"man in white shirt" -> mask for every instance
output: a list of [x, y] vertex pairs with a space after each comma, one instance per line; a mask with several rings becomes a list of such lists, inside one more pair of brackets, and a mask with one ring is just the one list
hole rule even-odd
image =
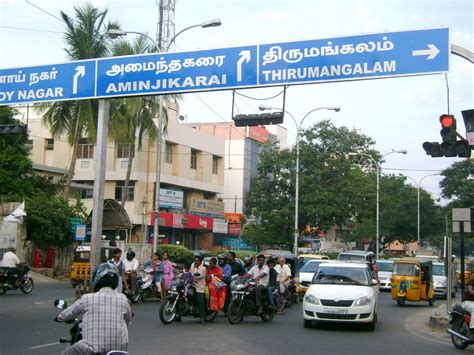
[[18, 274], [18, 278], [15, 280], [16, 286], [20, 286], [19, 285], [23, 276], [22, 268], [19, 268], [20, 261], [18, 257], [16, 256], [15, 251], [16, 253], [16, 248], [12, 247], [10, 247], [6, 253], [4, 253], [2, 261], [1, 266], [10, 268], [9, 273], [8, 271], [8, 276], [11, 277], [11, 275]]
[[265, 264], [265, 257], [262, 253], [257, 256], [257, 265], [251, 268], [248, 274], [252, 276], [255, 280], [257, 282], [257, 286], [255, 290], [256, 296], [257, 310], [257, 314], [263, 314], [263, 305], [262, 298], [263, 292], [266, 292], [266, 288], [269, 282], [269, 268]]
[[286, 261], [284, 257], [280, 257], [278, 260], [278, 264], [279, 265], [275, 266], [275, 270], [278, 272], [278, 276], [277, 281], [279, 282], [280, 286], [280, 292], [284, 292], [285, 287], [289, 284], [291, 276], [291, 271], [290, 267], [286, 264]]

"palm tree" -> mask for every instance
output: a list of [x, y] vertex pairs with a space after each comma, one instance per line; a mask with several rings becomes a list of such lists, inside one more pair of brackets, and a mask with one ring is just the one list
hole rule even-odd
[[[109, 130], [110, 134], [116, 141], [121, 143], [130, 144], [128, 159], [128, 164], [124, 186], [122, 190], [121, 205], [124, 206], [127, 199], [135, 148], [141, 149], [143, 140], [147, 135], [151, 143], [155, 140], [158, 134], [156, 126], [152, 119], [157, 116], [159, 108], [158, 101], [156, 96], [147, 96], [145, 97], [133, 97], [116, 99], [112, 100], [111, 109], [111, 117]], [[114, 56], [139, 54], [155, 52], [156, 48], [148, 42], [144, 36], [139, 36], [132, 42], [120, 40], [115, 43], [112, 50]], [[163, 108], [164, 128], [165, 133], [168, 119], [167, 111]], [[164, 100], [175, 101], [178, 96], [174, 95], [167, 95]]]
[[[98, 100], [80, 100], [38, 104], [37, 106], [43, 114], [43, 122], [50, 130], [54, 139], [65, 134], [69, 143], [73, 148], [71, 159], [64, 188], [64, 197], [68, 198], [71, 183], [74, 175], [80, 139], [84, 135], [91, 139], [95, 138], [98, 110]], [[65, 36], [66, 52], [70, 60], [78, 60], [105, 57], [110, 55], [111, 39], [106, 35], [108, 30], [119, 27], [117, 23], [105, 22], [108, 10], [100, 10], [88, 3], [82, 6], [74, 8], [75, 18], [70, 17], [61, 10], [61, 16], [66, 27]]]

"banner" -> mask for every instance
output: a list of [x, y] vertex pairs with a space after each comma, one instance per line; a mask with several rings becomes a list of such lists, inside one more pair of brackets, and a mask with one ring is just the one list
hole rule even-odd
[[213, 224], [213, 233], [217, 233], [226, 234], [228, 233], [228, 225], [226, 221], [222, 219], [214, 219]]
[[189, 207], [189, 213], [192, 215], [209, 217], [216, 218], [224, 218], [224, 203], [220, 201], [216, 201], [192, 198], [191, 203]]
[[18, 207], [6, 217], [4, 218], [3, 223], [5, 224], [9, 222], [13, 223], [22, 224], [23, 222], [23, 216], [26, 216], [26, 212], [24, 210], [24, 203], [25, 202], [21, 203], [19, 207]]

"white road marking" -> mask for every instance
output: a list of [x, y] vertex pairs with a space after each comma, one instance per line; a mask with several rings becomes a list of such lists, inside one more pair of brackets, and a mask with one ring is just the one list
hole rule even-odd
[[31, 350], [47, 347], [55, 345], [60, 344], [59, 342], [53, 342], [55, 343], [50, 343], [36, 346], [28, 348]]

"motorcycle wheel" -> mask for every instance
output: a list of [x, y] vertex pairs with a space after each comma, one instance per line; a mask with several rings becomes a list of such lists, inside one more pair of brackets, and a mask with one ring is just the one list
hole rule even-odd
[[291, 307], [295, 302], [295, 295], [293, 293], [289, 292], [285, 294], [286, 301], [285, 306], [287, 308]]
[[275, 310], [273, 309], [264, 309], [264, 313], [260, 316], [263, 321], [266, 322], [271, 322], [273, 319], [275, 314]]
[[228, 306], [227, 309], [227, 314], [228, 321], [232, 324], [236, 324], [240, 323], [243, 317], [242, 313], [239, 309], [239, 303], [236, 301], [231, 301]]
[[177, 315], [177, 310], [176, 306], [172, 311], [173, 303], [169, 300], [165, 300], [162, 304], [160, 308], [159, 315], [161, 322], [166, 325], [171, 324]]
[[34, 283], [32, 278], [30, 277], [28, 277], [24, 284], [21, 285], [21, 290], [24, 294], [28, 294], [31, 293], [34, 287]]
[[405, 297], [398, 297], [397, 302], [397, 304], [401, 307], [403, 307], [405, 305], [405, 301], [406, 301]]
[[217, 312], [212, 311], [208, 311], [206, 315], [205, 320], [207, 322], [212, 322], [217, 316]]
[[428, 303], [431, 308], [433, 306], [435, 301], [433, 300], [435, 299], [431, 299], [427, 301], [429, 302]]
[[5, 294], [7, 291], [8, 290], [4, 287], [0, 287], [0, 296]]
[[132, 303], [136, 303], [140, 300], [140, 296], [141, 296], [139, 292], [136, 291], [135, 293], [130, 296], [130, 299]]
[[[459, 319], [459, 321], [454, 323], [452, 327], [452, 330], [463, 335], [467, 337], [469, 337], [469, 333], [467, 324], [461, 319]], [[469, 345], [469, 342], [464, 341], [454, 335], [451, 335], [451, 339], [453, 344], [455, 348], [462, 350], [466, 349]]]
[[143, 302], [147, 302], [152, 296], [152, 292], [150, 288], [146, 288], [148, 289], [143, 290], [141, 295], [141, 299]]

